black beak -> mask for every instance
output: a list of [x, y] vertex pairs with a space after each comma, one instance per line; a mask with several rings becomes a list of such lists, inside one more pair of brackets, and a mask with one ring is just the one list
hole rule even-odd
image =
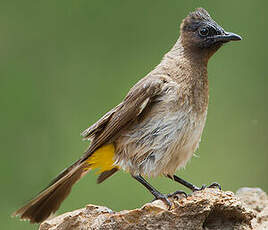
[[242, 40], [242, 37], [234, 33], [230, 32], [224, 32], [223, 34], [214, 36], [213, 39], [216, 42], [221, 42], [225, 43], [231, 41], [235, 41]]

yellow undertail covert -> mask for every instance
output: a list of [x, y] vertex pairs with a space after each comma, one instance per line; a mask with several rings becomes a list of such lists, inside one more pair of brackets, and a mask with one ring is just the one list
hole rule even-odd
[[99, 174], [105, 171], [108, 171], [114, 168], [118, 168], [118, 167], [114, 165], [114, 161], [115, 149], [113, 144], [106, 144], [108, 145], [104, 145], [96, 150], [89, 158], [86, 162], [87, 162], [89, 166], [84, 170], [87, 170], [92, 169], [90, 170], [96, 169], [100, 169], [95, 173]]

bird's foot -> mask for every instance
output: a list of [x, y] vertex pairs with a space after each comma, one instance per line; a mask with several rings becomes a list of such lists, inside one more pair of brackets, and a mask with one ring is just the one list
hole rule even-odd
[[166, 194], [168, 195], [166, 196], [170, 198], [171, 197], [176, 199], [177, 201], [179, 197], [177, 196], [179, 195], [183, 195], [186, 199], [188, 197], [187, 193], [181, 190], [179, 190], [175, 192], [170, 194]]
[[179, 190], [175, 192], [170, 194], [162, 194], [160, 193], [155, 195], [155, 199], [153, 200], [152, 201], [152, 202], [156, 200], [161, 200], [167, 205], [169, 210], [171, 209], [172, 205], [171, 201], [167, 198], [173, 198], [178, 200], [178, 195], [184, 195], [185, 197], [189, 196], [183, 191]]
[[172, 204], [170, 200], [169, 199], [168, 200], [169, 196], [161, 193], [157, 194], [156, 193], [155, 198], [150, 202], [154, 202], [156, 200], [161, 200], [168, 206], [168, 210], [170, 210], [172, 206]]
[[215, 182], [211, 184], [207, 186], [208, 185], [202, 185], [200, 188], [195, 186], [194, 185], [193, 192], [198, 191], [204, 190], [206, 188], [219, 188], [217, 189], [221, 190], [221, 185], [216, 182]]

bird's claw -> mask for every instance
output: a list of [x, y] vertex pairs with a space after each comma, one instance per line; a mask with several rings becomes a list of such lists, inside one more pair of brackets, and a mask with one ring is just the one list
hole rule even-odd
[[219, 184], [220, 183], [214, 182], [207, 187], [209, 188], [219, 188], [217, 189], [222, 190], [221, 185]]
[[184, 195], [186, 199], [187, 197], [188, 196], [186, 192], [179, 190], [175, 192], [170, 194], [164, 195], [166, 194], [158, 194], [152, 202], [156, 200], [161, 200], [167, 205], [169, 210], [171, 209], [172, 205], [171, 201], [167, 198], [173, 198], [177, 200], [178, 200], [178, 196], [176, 195]]
[[187, 193], [183, 191], [179, 190], [175, 192], [167, 195], [169, 197], [176, 198], [174, 199], [178, 200], [178, 196], [176, 195], [184, 195], [186, 199], [188, 197]]
[[156, 198], [152, 200], [152, 202], [156, 200], [161, 200], [168, 206], [168, 210], [170, 210], [172, 206], [172, 205], [171, 201], [168, 200], [169, 196], [164, 194], [159, 194], [155, 197]]
[[192, 190], [194, 191], [192, 192], [204, 190], [206, 188], [219, 188], [217, 189], [222, 190], [221, 185], [216, 182], [215, 182], [211, 184], [207, 186], [208, 185], [202, 185], [201, 188], [196, 187]]

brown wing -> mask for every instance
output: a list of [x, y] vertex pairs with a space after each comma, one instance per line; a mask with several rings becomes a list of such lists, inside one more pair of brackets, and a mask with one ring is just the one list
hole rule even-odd
[[[150, 101], [155, 97], [161, 93], [163, 82], [160, 80], [143, 79], [132, 88], [122, 103], [103, 116], [99, 121], [82, 133], [85, 138], [92, 138], [92, 142], [89, 148], [81, 158], [57, 176], [48, 187], [33, 199], [13, 214], [14, 215], [18, 215], [23, 219], [28, 219], [33, 223], [40, 222], [46, 219], [49, 215], [57, 210], [62, 202], [69, 194], [73, 185], [77, 181], [86, 173], [84, 169], [88, 166], [84, 162], [94, 151], [102, 145], [108, 142], [117, 135], [119, 134], [122, 129], [135, 120], [145, 107], [149, 105]], [[102, 174], [98, 181], [100, 183], [115, 172], [116, 172], [116, 168], [112, 170]]]
[[91, 139], [106, 126], [110, 119], [116, 110], [120, 109], [122, 103], [121, 103], [108, 112], [95, 123], [91, 126], [82, 132], [81, 135], [82, 137], [83, 135], [84, 139]]
[[160, 94], [162, 90], [164, 82], [160, 79], [156, 79], [144, 78], [134, 86], [123, 101], [123, 102], [107, 113], [97, 122], [82, 133], [84, 138], [92, 139], [92, 143], [84, 155], [81, 159], [81, 162], [85, 160], [98, 148], [104, 144], [110, 141], [116, 136], [120, 135], [120, 131], [133, 122], [139, 115], [143, 110], [143, 109], [149, 105], [153, 98]]

